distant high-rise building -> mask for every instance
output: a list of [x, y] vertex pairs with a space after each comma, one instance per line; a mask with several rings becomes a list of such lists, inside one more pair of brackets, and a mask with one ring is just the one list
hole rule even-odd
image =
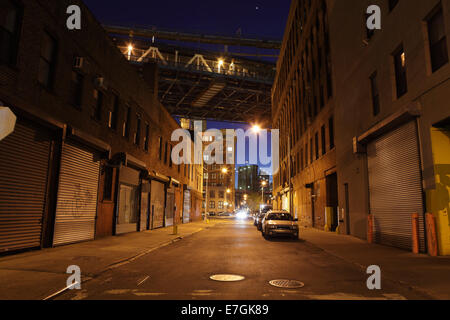
[[258, 176], [258, 166], [256, 165], [247, 165], [238, 168], [238, 190], [243, 191], [259, 191], [260, 187], [260, 182]]

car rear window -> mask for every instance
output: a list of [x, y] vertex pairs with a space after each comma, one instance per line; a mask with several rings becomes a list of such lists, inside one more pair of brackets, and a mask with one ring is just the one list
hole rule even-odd
[[292, 216], [288, 213], [272, 213], [268, 215], [267, 220], [279, 220], [288, 221], [292, 220]]

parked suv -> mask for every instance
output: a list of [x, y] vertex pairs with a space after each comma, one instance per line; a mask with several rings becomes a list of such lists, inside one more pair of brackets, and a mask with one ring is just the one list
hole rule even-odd
[[261, 231], [264, 237], [267, 238], [273, 236], [289, 236], [295, 239], [298, 239], [299, 231], [298, 222], [297, 224], [298, 219], [294, 219], [292, 215], [287, 211], [269, 211], [264, 217], [261, 222], [262, 226]]

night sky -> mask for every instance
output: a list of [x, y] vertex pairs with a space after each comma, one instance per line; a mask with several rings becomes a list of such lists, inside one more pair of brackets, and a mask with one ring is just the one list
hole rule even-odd
[[[137, 0], [118, 1], [104, 0], [83, 0], [101, 23], [116, 25], [148, 27], [153, 26], [162, 29], [167, 29], [177, 31], [224, 35], [236, 35], [239, 29], [243, 36], [257, 37], [282, 40], [291, 0], [263, 0], [259, 1], [247, 0], [209, 1], [204, 0], [186, 1], [181, 0], [161, 1]], [[248, 125], [214, 122], [208, 121], [208, 128], [241, 128], [248, 129]], [[264, 168], [270, 172], [272, 168]]]
[[140, 0], [115, 1], [107, 0], [84, 0], [86, 4], [100, 21], [105, 24], [111, 24], [143, 26], [154, 26], [179, 31], [215, 34], [234, 35], [238, 29], [242, 29], [242, 35], [266, 37], [270, 38], [281, 39], [283, 35], [289, 10], [291, 0], [263, 0], [259, 1], [245, 0], [212, 1], [202, 0], [187, 1], [179, 0], [162, 1]]

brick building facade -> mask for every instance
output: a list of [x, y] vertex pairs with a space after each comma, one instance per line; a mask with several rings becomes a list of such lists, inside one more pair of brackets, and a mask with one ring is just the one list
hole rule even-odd
[[[0, 69], [0, 101], [18, 116], [15, 132], [0, 142], [1, 167], [0, 210], [0, 251], [37, 247], [46, 247], [86, 240], [126, 232], [151, 229], [201, 218], [202, 180], [202, 165], [174, 165], [171, 160], [171, 152], [174, 142], [170, 142], [172, 131], [180, 127], [157, 99], [157, 78], [156, 65], [145, 65], [141, 74], [130, 65], [83, 3], [79, 1], [55, 1], [7, 0], [1, 11], [2, 51]], [[70, 31], [66, 28], [66, 7], [77, 3], [82, 9], [82, 29]]]

